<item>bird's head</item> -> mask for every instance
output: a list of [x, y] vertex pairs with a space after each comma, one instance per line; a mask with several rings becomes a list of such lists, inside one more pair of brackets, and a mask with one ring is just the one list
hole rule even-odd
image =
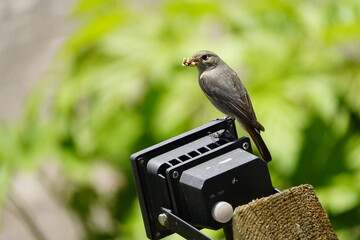
[[204, 50], [195, 53], [192, 57], [193, 58], [184, 58], [182, 62], [182, 65], [186, 67], [188, 66], [195, 67], [195, 66], [198, 68], [199, 72], [203, 72], [203, 71], [215, 68], [220, 62], [222, 60], [216, 54], [210, 51]]

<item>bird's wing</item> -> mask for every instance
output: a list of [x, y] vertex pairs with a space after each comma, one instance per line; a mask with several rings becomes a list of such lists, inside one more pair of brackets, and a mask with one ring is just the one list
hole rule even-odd
[[244, 121], [258, 130], [264, 131], [264, 127], [257, 121], [255, 113], [249, 96], [245, 88], [238, 77], [235, 72], [231, 71], [230, 73], [226, 74], [222, 73], [221, 76], [215, 74], [203, 75], [204, 79], [200, 79], [200, 85], [206, 95], [215, 106], [225, 113], [230, 115], [234, 117], [240, 118]]

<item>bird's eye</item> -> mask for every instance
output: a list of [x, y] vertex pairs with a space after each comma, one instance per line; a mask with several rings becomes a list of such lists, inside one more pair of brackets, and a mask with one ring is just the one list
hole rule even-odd
[[207, 55], [203, 55], [202, 58], [203, 60], [207, 60], [209, 56]]

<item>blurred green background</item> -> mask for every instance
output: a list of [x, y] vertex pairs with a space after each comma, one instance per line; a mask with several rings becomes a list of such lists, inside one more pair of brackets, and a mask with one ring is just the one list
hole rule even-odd
[[[132, 153], [204, 124], [223, 115], [210, 104], [198, 86], [196, 69], [186, 69], [181, 66], [182, 57], [190, 57], [196, 51], [205, 49], [214, 51], [237, 72], [247, 88], [259, 120], [267, 129], [262, 135], [273, 155], [273, 161], [269, 163], [274, 186], [284, 189], [305, 183], [312, 184], [340, 239], [360, 239], [360, 0], [332, 1], [290, 1], [282, 0], [260, 1], [175, 1], [78, 0], [70, 16], [80, 23], [62, 47], [50, 68], [28, 98], [24, 115], [17, 122], [0, 124], [0, 178], [2, 207], [11, 202], [16, 206], [16, 198], [9, 194], [11, 181], [17, 171], [26, 171], [40, 179], [51, 196], [76, 223], [79, 229], [79, 239], [146, 239], [135, 191], [129, 157]], [[18, 211], [24, 210], [24, 214], [19, 214], [36, 239], [47, 239], [42, 232], [45, 225], [33, 222], [24, 209], [17, 207]], [[50, 161], [57, 173], [51, 175], [44, 173], [44, 168]], [[210, 232], [214, 238], [221, 238], [222, 234]], [[246, 134], [238, 127], [239, 135]], [[178, 235], [167, 239], [181, 239]]]

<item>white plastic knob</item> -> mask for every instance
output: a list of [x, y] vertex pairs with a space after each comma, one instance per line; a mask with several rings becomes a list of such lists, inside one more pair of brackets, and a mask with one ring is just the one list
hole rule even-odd
[[233, 207], [229, 203], [224, 201], [220, 201], [220, 202], [215, 203], [212, 209], [212, 215], [213, 219], [217, 221], [217, 222], [224, 223], [228, 222], [232, 217], [233, 215]]

